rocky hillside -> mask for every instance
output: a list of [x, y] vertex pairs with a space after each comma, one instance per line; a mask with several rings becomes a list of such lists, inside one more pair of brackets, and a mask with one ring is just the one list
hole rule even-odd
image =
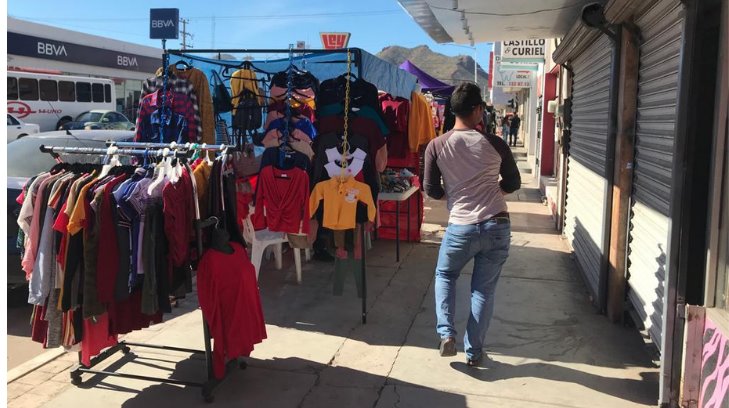
[[[378, 57], [399, 66], [407, 59], [424, 71], [430, 75], [446, 83], [456, 85], [463, 81], [473, 81], [474, 76], [473, 72], [474, 62], [472, 56], [464, 55], [449, 57], [431, 50], [425, 44], [414, 48], [406, 48], [398, 46], [390, 46], [385, 48], [377, 54]], [[488, 75], [479, 65], [478, 72], [478, 83], [483, 89], [488, 79]]]

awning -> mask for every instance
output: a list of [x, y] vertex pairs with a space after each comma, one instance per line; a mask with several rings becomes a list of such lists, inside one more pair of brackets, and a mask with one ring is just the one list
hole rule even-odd
[[421, 86], [421, 90], [424, 92], [430, 92], [434, 94], [446, 96], [451, 95], [456, 86], [447, 84], [431, 76], [419, 68], [409, 60], [405, 60], [400, 66], [400, 69], [404, 70], [416, 76]]
[[520, 0], [498, 1], [468, 0], [397, 0], [430, 37], [439, 43], [450, 43], [469, 44], [510, 40], [561, 38], [567, 32], [578, 17], [584, 5], [595, 2], [595, 0]]

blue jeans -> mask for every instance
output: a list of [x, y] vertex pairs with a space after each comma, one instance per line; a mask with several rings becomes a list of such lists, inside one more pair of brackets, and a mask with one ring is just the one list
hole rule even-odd
[[449, 224], [440, 248], [435, 275], [435, 303], [437, 322], [436, 330], [441, 339], [456, 337], [456, 331], [454, 326], [456, 281], [462, 269], [473, 258], [474, 264], [471, 282], [471, 308], [464, 339], [464, 348], [468, 359], [481, 359], [484, 339], [494, 310], [494, 299], [495, 289], [504, 263], [509, 255], [511, 227], [509, 223], [499, 223], [492, 220], [483, 223], [472, 225], [459, 225]]

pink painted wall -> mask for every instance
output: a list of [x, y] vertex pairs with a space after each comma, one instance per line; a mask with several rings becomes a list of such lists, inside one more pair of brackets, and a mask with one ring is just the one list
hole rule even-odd
[[729, 406], [729, 346], [728, 339], [707, 316], [705, 321], [702, 352], [702, 363], [701, 388], [699, 402], [699, 407], [704, 408], [719, 408]]

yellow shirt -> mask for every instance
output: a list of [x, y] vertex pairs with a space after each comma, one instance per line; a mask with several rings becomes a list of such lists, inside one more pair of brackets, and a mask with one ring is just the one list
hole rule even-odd
[[266, 106], [265, 102], [262, 95], [262, 92], [259, 88], [256, 74], [253, 70], [247, 69], [241, 69], [234, 72], [230, 78], [231, 96], [231, 100], [233, 108], [232, 114], [235, 115], [239, 99], [243, 91], [246, 90], [250, 91], [258, 95], [258, 100], [259, 106]]
[[317, 183], [310, 196], [309, 204], [310, 208], [310, 214], [314, 214], [317, 210], [321, 199], [325, 200], [323, 219], [323, 227], [334, 230], [344, 230], [354, 228], [356, 223], [356, 210], [358, 201], [367, 205], [368, 209], [368, 217], [371, 222], [375, 220], [376, 208], [368, 185], [357, 181], [352, 177], [348, 177], [341, 184], [338, 177]]
[[[82, 187], [79, 193], [74, 207], [69, 219], [69, 222], [67, 227], [69, 234], [74, 235], [81, 231], [86, 218], [85, 198], [88, 191], [95, 183], [92, 179]], [[92, 174], [92, 178], [96, 178], [96, 170]]]
[[409, 147], [412, 152], [417, 152], [420, 145], [427, 145], [431, 140], [435, 138], [435, 129], [433, 124], [431, 108], [424, 96], [416, 91], [411, 94], [411, 104], [409, 112], [408, 125], [408, 141]]
[[207, 219], [208, 209], [207, 197], [209, 185], [209, 181], [212, 170], [212, 165], [207, 162], [207, 160], [203, 160], [193, 171], [193, 175], [195, 180], [201, 219]]

